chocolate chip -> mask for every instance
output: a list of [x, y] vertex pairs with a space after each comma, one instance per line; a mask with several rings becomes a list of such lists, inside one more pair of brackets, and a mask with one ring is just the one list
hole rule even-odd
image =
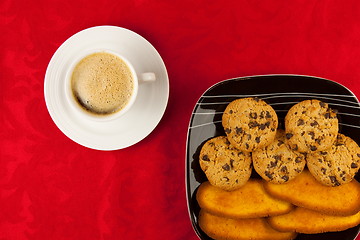
[[326, 168], [321, 168], [321, 172], [325, 175], [327, 170]]
[[249, 122], [248, 126], [251, 128], [254, 128], [259, 126], [259, 123], [255, 121], [256, 122]]
[[323, 160], [319, 158], [318, 157], [318, 162], [321, 163], [323, 162]]
[[265, 171], [265, 176], [267, 176], [270, 180], [273, 179], [273, 173], [272, 175], [269, 171]]
[[266, 125], [264, 124], [260, 124], [259, 127], [260, 130], [264, 130], [266, 127]]
[[227, 128], [225, 128], [225, 133], [230, 134], [231, 133], [231, 129]]
[[266, 128], [267, 127], [269, 127], [271, 123], [268, 121], [265, 123]]
[[229, 113], [232, 114], [233, 114], [233, 110], [229, 110]]
[[305, 121], [303, 119], [299, 119], [297, 123], [297, 126], [300, 126], [305, 124]]
[[322, 139], [318, 138], [314, 140], [316, 141], [315, 142], [319, 145], [321, 145], [321, 140]]
[[277, 166], [277, 161], [270, 161], [269, 168], [273, 168]]
[[245, 144], [246, 149], [249, 149], [249, 145], [250, 144], [246, 143]]
[[275, 155], [272, 157], [276, 160], [281, 160], [281, 155]]
[[293, 135], [292, 133], [291, 133], [286, 133], [286, 138], [289, 139], [294, 136]]
[[310, 150], [312, 151], [316, 151], [317, 149], [317, 147], [312, 145], [310, 145]]
[[272, 118], [272, 116], [269, 111], [266, 111], [266, 118]]
[[276, 130], [273, 128], [271, 128], [271, 131], [274, 132]]
[[226, 164], [221, 167], [226, 171], [230, 171], [230, 167], [229, 164]]
[[235, 128], [236, 134], [241, 134], [243, 131], [244, 130], [240, 127], [241, 128], [237, 127]]
[[251, 140], [252, 136], [253, 135], [249, 134], [247, 136], [247, 140]]
[[299, 145], [295, 144], [292, 149], [292, 150], [297, 151], [298, 150], [298, 146]]
[[327, 119], [331, 118], [330, 117], [330, 113], [328, 112], [324, 114], [324, 117]]
[[307, 132], [309, 133], [307, 134], [311, 136], [311, 139], [314, 139], [315, 133], [313, 131], [309, 131], [311, 132]]
[[281, 168], [281, 172], [287, 173], [288, 171], [286, 166], [284, 166]]
[[255, 112], [251, 112], [250, 114], [250, 118], [255, 119], [257, 118], [257, 113]]
[[326, 107], [326, 103], [320, 101], [319, 104], [321, 107]]
[[322, 155], [326, 155], [329, 154], [325, 151], [320, 151], [320, 154]]
[[234, 161], [233, 159], [230, 159], [230, 167], [233, 168], [235, 166], [233, 165]]
[[223, 181], [224, 179], [227, 183], [230, 179], [227, 177], [223, 177]]
[[278, 140], [278, 144], [276, 145], [280, 146], [285, 143], [283, 142], [285, 141], [279, 140]]
[[298, 157], [295, 158], [295, 163], [301, 163], [302, 162], [302, 158], [298, 156]]
[[260, 137], [256, 137], [255, 139], [256, 143], [260, 143]]
[[359, 166], [355, 163], [352, 163], [351, 166], [351, 168], [357, 168]]
[[310, 126], [314, 126], [319, 125], [317, 121], [315, 121], [311, 123], [310, 122]]
[[210, 158], [209, 160], [208, 155], [203, 155], [202, 160], [206, 161], [210, 161]]
[[215, 143], [213, 142], [209, 142], [209, 146], [214, 147], [215, 145]]
[[238, 156], [244, 155], [244, 153], [242, 152], [238, 152]]
[[285, 175], [281, 177], [286, 183], [289, 179], [289, 177]]
[[302, 137], [305, 133], [305, 131], [302, 131], [301, 135]]
[[357, 154], [358, 157], [360, 157], [360, 154]]
[[335, 186], [340, 186], [340, 184], [336, 178], [335, 176], [329, 176], [330, 179], [332, 184]]

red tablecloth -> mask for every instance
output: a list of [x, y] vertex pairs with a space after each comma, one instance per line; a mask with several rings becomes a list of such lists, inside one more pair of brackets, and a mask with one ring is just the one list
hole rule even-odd
[[[142, 0], [130, 1], [58, 0], [52, 1], [4, 0], [0, 2], [1, 49], [0, 122], [1, 126], [0, 147], [0, 239], [85, 239], [197, 239], [188, 216], [185, 192], [185, 157], [187, 129], [191, 113], [198, 98], [208, 87], [224, 79], [243, 76], [276, 73], [289, 73], [311, 75], [327, 78], [343, 84], [360, 97], [360, 1], [354, 1], [203, 1], [190, 1]], [[147, 138], [135, 145], [125, 149], [107, 152], [88, 149], [73, 142], [58, 129], [48, 114], [44, 99], [44, 77], [48, 62], [58, 47], [70, 36], [83, 29], [99, 25], [113, 25], [127, 28], [138, 33], [151, 42], [161, 55], [168, 70], [170, 86], [170, 95], [167, 109], [159, 125]]]

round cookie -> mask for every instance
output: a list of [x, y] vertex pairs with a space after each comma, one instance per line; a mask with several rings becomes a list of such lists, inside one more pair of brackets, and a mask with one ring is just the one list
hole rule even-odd
[[310, 153], [313, 152], [322, 151], [330, 147], [335, 141], [338, 131], [338, 120], [335, 112], [325, 103], [318, 100], [306, 100], [292, 106], [285, 117], [285, 127], [287, 142], [292, 149], [297, 151]]
[[328, 186], [338, 186], [351, 181], [354, 177], [359, 169], [360, 165], [360, 149], [357, 143], [349, 137], [339, 133], [334, 144], [329, 149], [322, 151], [310, 154], [307, 157], [307, 166], [312, 175], [320, 182]]
[[222, 124], [226, 134], [231, 144], [242, 151], [251, 152], [259, 148], [265, 147], [273, 141], [275, 137], [278, 124], [278, 118], [276, 113], [273, 108], [264, 101], [258, 98], [243, 98], [232, 101], [226, 108], [222, 117]]
[[201, 169], [203, 170], [211, 184], [227, 191], [231, 191], [240, 187], [246, 183], [250, 177], [252, 171], [252, 167], [251, 165], [252, 161], [250, 153], [242, 152], [232, 146], [225, 135], [209, 139], [203, 146], [200, 152], [199, 160]]
[[253, 165], [256, 172], [264, 179], [269, 182], [278, 184], [285, 183], [291, 180], [301, 173], [305, 167], [306, 163], [305, 155], [299, 152], [291, 150], [287, 144], [285, 144], [285, 130], [278, 129], [275, 140], [271, 144], [266, 147], [262, 149], [257, 150], [252, 153]]

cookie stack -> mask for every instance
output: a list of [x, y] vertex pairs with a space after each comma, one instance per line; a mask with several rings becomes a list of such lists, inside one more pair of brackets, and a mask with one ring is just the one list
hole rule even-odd
[[222, 122], [226, 135], [213, 138], [206, 142], [203, 146], [200, 153], [200, 165], [211, 184], [225, 190], [232, 191], [244, 185], [250, 177], [252, 170], [252, 159], [251, 152], [262, 149], [274, 141], [278, 126], [278, 118], [276, 113], [272, 107], [262, 100], [258, 98], [244, 98], [233, 101], [229, 104], [225, 110], [222, 117]]
[[200, 153], [200, 166], [212, 184], [225, 190], [232, 191], [244, 185], [249, 178], [253, 167], [260, 176], [267, 181], [280, 184], [285, 183], [293, 179], [303, 171], [306, 166], [317, 180], [325, 185], [335, 187], [350, 182], [360, 168], [360, 149], [357, 143], [349, 137], [339, 133], [339, 125], [336, 112], [329, 107], [327, 103], [317, 100], [306, 100], [292, 106], [285, 117], [285, 130], [278, 129], [278, 117], [273, 108], [264, 101], [258, 98], [243, 98], [232, 101], [226, 108], [222, 117], [222, 123], [226, 136], [218, 136], [207, 141], [203, 146]]
[[360, 165], [360, 149], [356, 142], [350, 138], [338, 132], [339, 128], [337, 116], [335, 111], [329, 108], [328, 104], [317, 100], [305, 100], [293, 106], [288, 112], [285, 119], [286, 142], [291, 149], [306, 155], [307, 166], [313, 176], [321, 183], [328, 186], [339, 186], [352, 180], [359, 169]]
[[[200, 186], [197, 197], [199, 204], [202, 209], [200, 216], [200, 226], [206, 232], [212, 234], [208, 224], [204, 224], [212, 215], [220, 218], [231, 219], [230, 223], [224, 220], [228, 224], [247, 226], [244, 222], [239, 223], [238, 220], [260, 218], [258, 224], [265, 226], [264, 233], [268, 230], [267, 225], [270, 221], [263, 222], [263, 218], [272, 217], [279, 215], [284, 216], [286, 212], [276, 213], [268, 210], [259, 215], [257, 211], [263, 206], [270, 207], [265, 198], [274, 197], [296, 207], [304, 207], [284, 198], [274, 195], [269, 191], [264, 194], [256, 195], [260, 192], [253, 191], [254, 201], [258, 203], [258, 209], [249, 207], [240, 202], [241, 208], [251, 209], [247, 216], [239, 214], [226, 199], [242, 199], [246, 194], [237, 193], [246, 189], [251, 185], [254, 190], [254, 182], [259, 181], [257, 188], [263, 188], [262, 184], [266, 183], [277, 186], [287, 186], [291, 183], [297, 183], [301, 175], [308, 175], [328, 191], [336, 187], [347, 185], [352, 182], [356, 182], [352, 199], [360, 203], [360, 197], [357, 193], [360, 188], [358, 182], [354, 178], [360, 166], [360, 148], [352, 139], [339, 133], [339, 126], [336, 111], [332, 110], [326, 103], [316, 100], [305, 100], [293, 106], [288, 112], [285, 118], [285, 130], [278, 129], [278, 117], [273, 108], [264, 101], [258, 98], [242, 98], [231, 102], [226, 108], [223, 114], [222, 119], [225, 135], [212, 138], [205, 143], [200, 151], [199, 162], [209, 181], [206, 187]], [[287, 231], [286, 236], [273, 237], [273, 239], [292, 239], [297, 229], [286, 229], [278, 228], [277, 231]], [[229, 195], [215, 193], [216, 198], [220, 197], [220, 202], [211, 198], [212, 194], [202, 194], [206, 192], [216, 193], [215, 189], [225, 192]], [[250, 179], [252, 168], [266, 181], [263, 182], [258, 179]], [[219, 206], [220, 210], [214, 212], [207, 207], [211, 203]], [[334, 230], [341, 231], [325, 227], [315, 231], [321, 232]], [[351, 224], [352, 226], [360, 220], [360, 213]], [[351, 214], [358, 213], [360, 209], [353, 208]], [[227, 206], [221, 209], [221, 201]], [[286, 209], [293, 213], [292, 207]], [[202, 189], [213, 189], [207, 192]], [[302, 183], [297, 186], [305, 187]], [[302, 198], [303, 194], [297, 194]], [[213, 220], [218, 222], [219, 218]], [[309, 209], [305, 206], [305, 210]]]

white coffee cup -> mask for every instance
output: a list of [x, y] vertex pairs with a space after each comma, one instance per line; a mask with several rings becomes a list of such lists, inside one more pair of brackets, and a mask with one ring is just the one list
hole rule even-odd
[[[71, 63], [66, 75], [65, 86], [65, 95], [72, 110], [77, 114], [91, 121], [108, 121], [113, 120], [122, 116], [131, 109], [137, 97], [139, 84], [156, 81], [156, 77], [154, 72], [137, 73], [132, 65], [126, 58], [115, 52], [101, 49], [100, 50], [85, 52]], [[107, 104], [109, 108], [114, 106], [114, 110], [102, 112], [98, 111], [98, 105], [107, 110]], [[115, 81], [114, 78], [118, 79], [122, 78], [126, 78], [127, 88], [120, 80]], [[104, 64], [99, 62], [102, 56], [106, 60], [111, 61]], [[126, 71], [127, 78], [122, 74]], [[125, 100], [121, 95], [127, 95]], [[100, 104], [95, 104], [98, 98]], [[118, 109], [116, 107], [117, 101], [119, 102]], [[83, 71], [87, 71], [88, 77]], [[87, 105], [90, 99], [91, 104]], [[109, 106], [108, 102], [113, 102]], [[132, 80], [130, 84], [130, 79]], [[85, 92], [86, 94], [80, 92]]]

